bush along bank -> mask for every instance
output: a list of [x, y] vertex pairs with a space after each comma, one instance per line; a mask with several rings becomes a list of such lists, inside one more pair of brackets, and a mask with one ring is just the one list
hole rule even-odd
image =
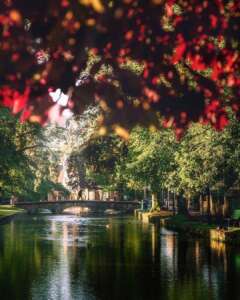
[[176, 215], [174, 216], [169, 213], [165, 212], [152, 212], [154, 213], [146, 212], [138, 212], [134, 214], [138, 219], [144, 222], [156, 223], [169, 229], [180, 233], [189, 238], [194, 237], [198, 237], [203, 239], [207, 241], [216, 241], [240, 246], [240, 228], [236, 227], [232, 227], [220, 228], [215, 224], [209, 224], [205, 222], [199, 220], [195, 220], [186, 216], [182, 215]]
[[12, 220], [12, 218], [16, 215], [24, 212], [24, 210], [14, 207], [10, 205], [0, 205], [0, 224], [4, 224]]
[[210, 237], [210, 231], [213, 230], [217, 229], [216, 225], [209, 224], [202, 222], [191, 220], [189, 220], [186, 216], [182, 215], [177, 215], [168, 218], [162, 219], [160, 219], [160, 224], [164, 226], [169, 229], [171, 229], [184, 234], [189, 237], [197, 236], [205, 239], [209, 239]]
[[172, 217], [160, 220], [160, 224], [164, 226], [169, 229], [175, 230], [182, 233], [188, 237], [199, 237], [209, 241], [213, 241], [222, 242], [234, 245], [240, 246], [240, 227], [231, 227], [221, 228], [215, 224], [209, 224], [204, 222], [191, 220], [186, 217], [182, 215], [177, 215]]

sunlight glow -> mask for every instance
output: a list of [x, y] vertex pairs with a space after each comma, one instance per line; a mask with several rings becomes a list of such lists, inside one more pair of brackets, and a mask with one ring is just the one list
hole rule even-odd
[[69, 98], [69, 96], [65, 94], [60, 90], [62, 89], [58, 89], [53, 92], [49, 92], [49, 94], [54, 102], [58, 103], [61, 106], [67, 106]]

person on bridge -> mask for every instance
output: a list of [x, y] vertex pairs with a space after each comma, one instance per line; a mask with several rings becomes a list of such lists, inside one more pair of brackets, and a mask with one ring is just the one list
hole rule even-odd
[[78, 199], [81, 200], [82, 200], [82, 191], [81, 189], [78, 193]]

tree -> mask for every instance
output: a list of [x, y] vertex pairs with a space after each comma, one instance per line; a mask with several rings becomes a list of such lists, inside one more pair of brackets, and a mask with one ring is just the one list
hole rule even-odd
[[200, 125], [195, 125], [190, 128], [182, 140], [178, 150], [175, 154], [176, 165], [178, 166], [177, 171], [179, 178], [179, 184], [180, 182], [179, 190], [184, 191], [186, 197], [192, 197], [204, 191], [214, 185], [218, 171], [218, 163], [222, 158], [223, 148], [222, 144], [216, 143], [218, 133], [208, 127], [204, 127]]
[[[101, 124], [105, 124], [123, 136], [128, 136], [122, 127], [132, 127], [138, 123], [157, 126], [159, 112], [164, 116], [163, 123], [166, 127], [172, 125], [176, 130], [177, 135], [181, 135], [190, 121], [198, 121], [210, 124], [217, 129], [222, 129], [227, 123], [226, 107], [231, 107], [239, 116], [239, 86], [240, 82], [239, 67], [240, 63], [239, 48], [239, 19], [240, 4], [238, 0], [227, 1], [221, 0], [182, 0], [144, 1], [138, 0], [120, 1], [96, 0], [86, 1], [64, 0], [46, 0], [35, 2], [28, 0], [14, 0], [1, 2], [0, 25], [1, 62], [0, 100], [2, 104], [10, 108], [14, 114], [21, 113], [21, 118], [43, 123], [54, 115], [59, 116], [64, 109], [52, 102], [48, 92], [59, 88], [71, 97], [67, 107], [78, 114], [91, 104], [99, 104], [102, 110]], [[87, 76], [84, 72], [89, 60], [89, 54], [95, 55], [95, 59], [88, 69]], [[137, 65], [143, 71], [137, 72], [131, 65]], [[102, 72], [102, 68], [107, 68], [109, 72]]]
[[62, 127], [54, 123], [49, 124], [44, 131], [44, 135], [47, 140], [47, 145], [51, 154], [51, 165], [53, 168], [53, 173], [56, 181], [59, 175], [59, 167], [61, 167], [61, 172], [63, 176], [63, 182], [64, 186], [73, 192], [75, 191], [79, 191], [87, 186], [88, 182], [86, 178], [86, 171], [84, 158], [82, 152], [93, 136], [96, 135], [96, 121], [98, 110], [99, 109], [91, 107], [79, 116], [71, 116]]
[[[186, 212], [189, 200], [196, 198], [198, 199], [200, 195], [206, 195], [208, 202], [216, 201], [213, 196], [217, 193], [217, 195], [226, 200], [226, 195], [230, 189], [239, 187], [238, 159], [239, 155], [239, 136], [240, 130], [238, 120], [229, 112], [230, 124], [221, 132], [216, 132], [210, 127], [197, 124], [190, 127], [180, 142], [177, 150], [174, 155], [174, 162], [175, 166], [173, 170], [169, 175], [167, 181], [167, 185], [171, 191], [176, 191], [182, 200], [187, 200], [183, 208]], [[214, 204], [208, 203], [209, 213]]]
[[54, 186], [53, 178], [51, 176], [50, 170], [54, 163], [51, 158], [52, 154], [46, 145], [47, 141], [44, 135], [44, 130], [40, 125], [27, 122], [21, 123], [17, 117], [12, 115], [7, 109], [0, 108], [0, 135], [1, 139], [0, 150], [0, 187], [1, 197], [8, 198], [14, 195], [23, 200], [35, 200], [46, 199], [48, 193]]
[[138, 189], [142, 190], [146, 186], [150, 186], [152, 194], [152, 209], [154, 209], [158, 206], [157, 199], [157, 193], [161, 191], [166, 186], [165, 183], [168, 174], [172, 168], [172, 163], [174, 151], [176, 144], [174, 137], [169, 130], [163, 130], [159, 132], [150, 132], [149, 130], [142, 128], [136, 128], [131, 134], [128, 147], [128, 155], [126, 161], [126, 173], [128, 177], [129, 184]]
[[84, 159], [82, 153], [72, 152], [69, 157], [67, 161], [67, 167], [68, 183], [67, 181], [68, 186], [70, 186], [72, 190], [77, 190], [79, 191], [87, 186], [86, 173], [86, 169]]
[[240, 126], [239, 122], [234, 115], [230, 113], [229, 120], [230, 118], [230, 123], [219, 137], [219, 144], [221, 144], [223, 148], [223, 154], [221, 160], [218, 161], [218, 170], [219, 168], [218, 180], [222, 182], [222, 190], [226, 193], [230, 188], [239, 186], [240, 174], [239, 170], [240, 170], [239, 162], [240, 152], [239, 144], [240, 140]]
[[25, 152], [28, 139], [34, 130], [29, 130], [30, 129], [26, 124], [24, 125], [25, 129], [28, 127], [28, 130], [25, 131], [30, 134], [22, 134], [23, 129], [16, 118], [9, 114], [8, 110], [4, 109], [0, 109], [0, 133], [1, 139], [0, 152], [1, 156], [0, 163], [0, 179], [1, 197], [8, 197], [13, 194], [17, 196], [24, 195], [29, 192], [29, 190], [33, 189], [34, 181], [32, 180], [33, 174], [31, 169], [29, 165], [29, 160]]
[[110, 135], [108, 136], [98, 137], [92, 138], [84, 149], [83, 148], [82, 154], [84, 158], [88, 181], [100, 186], [107, 190], [118, 191], [122, 195], [124, 188], [124, 184], [120, 177], [118, 172], [118, 168], [126, 156], [126, 146], [125, 142], [114, 135]]

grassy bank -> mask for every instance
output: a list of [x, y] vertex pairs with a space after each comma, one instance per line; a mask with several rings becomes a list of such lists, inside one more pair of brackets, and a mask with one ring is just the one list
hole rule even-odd
[[181, 215], [177, 215], [166, 219], [162, 219], [161, 218], [160, 223], [170, 229], [172, 229], [183, 233], [189, 236], [197, 236], [205, 238], [209, 238], [210, 236], [210, 231], [216, 229], [216, 225], [213, 225], [193, 220], [190, 219], [185, 216]]
[[189, 219], [185, 216], [181, 215], [177, 215], [164, 219], [160, 219], [160, 224], [164, 225], [166, 228], [178, 231], [178, 232], [182, 233], [187, 237], [200, 237], [210, 241], [211, 240], [232, 244], [239, 246], [240, 244], [240, 228], [236, 227], [230, 227], [226, 229], [218, 229], [218, 226], [215, 224], [210, 224], [203, 222]]
[[138, 219], [145, 223], [154, 223], [162, 225], [169, 229], [174, 230], [182, 234], [186, 237], [198, 237], [203, 238], [206, 240], [212, 240], [225, 243], [234, 244], [240, 246], [240, 227], [230, 227], [226, 229], [218, 229], [218, 226], [215, 224], [209, 224], [198, 219], [194, 219], [193, 217], [188, 217], [183, 215], [179, 215], [173, 216], [172, 212], [165, 211], [151, 212], [144, 212], [140, 210], [136, 210], [135, 215]]
[[25, 211], [19, 208], [13, 207], [10, 205], [0, 205], [0, 221], [6, 218], [14, 215], [19, 213], [23, 213], [21, 212]]

